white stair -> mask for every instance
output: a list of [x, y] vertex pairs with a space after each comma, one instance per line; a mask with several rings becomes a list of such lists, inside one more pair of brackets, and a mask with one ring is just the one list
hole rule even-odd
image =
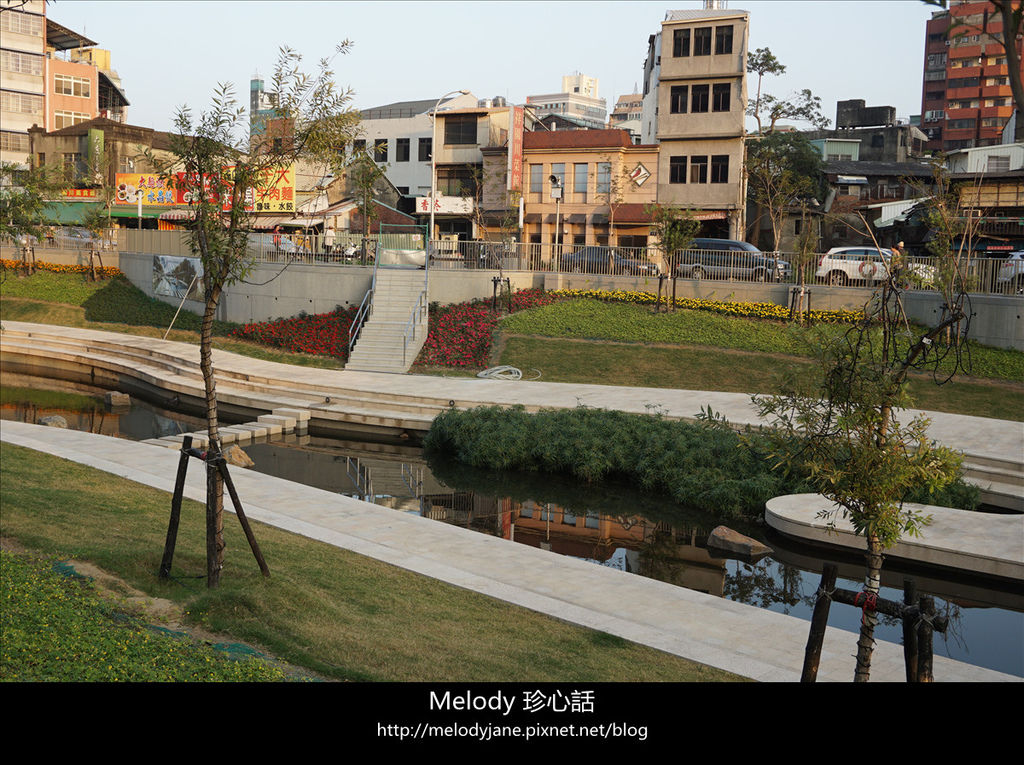
[[349, 370], [405, 373], [416, 359], [426, 339], [427, 325], [425, 310], [421, 318], [418, 311], [412, 326], [412, 332], [408, 342], [404, 342], [404, 334], [425, 286], [425, 272], [417, 268], [378, 268], [371, 312], [364, 324], [345, 368]]

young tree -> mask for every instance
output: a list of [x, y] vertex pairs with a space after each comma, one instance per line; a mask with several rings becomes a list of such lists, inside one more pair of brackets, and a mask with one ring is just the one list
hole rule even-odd
[[[928, 519], [902, 506], [909, 493], [923, 486], [934, 492], [958, 478], [962, 458], [950, 449], [939, 446], [927, 436], [928, 419], [919, 416], [907, 423], [896, 415], [910, 403], [905, 384], [911, 370], [928, 370], [947, 379], [964, 368], [963, 352], [966, 336], [966, 256], [963, 249], [946, 249], [939, 253], [936, 280], [944, 300], [941, 315], [930, 327], [918, 328], [908, 323], [902, 304], [901, 273], [906, 264], [891, 263], [887, 276], [865, 308], [863, 320], [833, 342], [822, 345], [817, 376], [803, 373], [789, 378], [778, 396], [754, 397], [761, 413], [775, 424], [774, 447], [780, 465], [801, 465], [818, 491], [835, 504], [834, 509], [821, 512], [834, 523], [837, 513], [850, 520], [856, 533], [865, 537], [866, 549], [865, 605], [857, 651], [855, 681], [868, 681], [877, 615], [872, 602], [878, 596], [883, 552], [906, 534], [917, 534]], [[958, 217], [956, 207], [944, 199], [933, 208], [939, 216]], [[954, 327], [947, 343], [940, 339]]]
[[[277, 94], [276, 134], [265, 133], [251, 143], [246, 133], [246, 110], [237, 103], [232, 85], [220, 84], [214, 94], [210, 109], [195, 116], [187, 106], [178, 109], [171, 141], [172, 161], [163, 161], [150, 154], [149, 160], [188, 194], [193, 215], [187, 226], [190, 248], [201, 260], [203, 272], [204, 311], [201, 325], [200, 364], [204, 382], [209, 449], [214, 456], [221, 452], [212, 351], [212, 332], [215, 313], [225, 287], [245, 277], [250, 266], [247, 248], [253, 209], [258, 209], [283, 171], [299, 158], [310, 158], [338, 167], [343, 158], [340, 148], [352, 140], [360, 115], [350, 107], [351, 91], [337, 88], [327, 59], [321, 60], [314, 76], [300, 71], [301, 55], [287, 47], [281, 47], [273, 78], [273, 89]], [[223, 561], [223, 485], [219, 473], [213, 469], [212, 502], [207, 509], [208, 551], [215, 549], [214, 559], [208, 559], [208, 587], [217, 586]], [[337, 46], [337, 53], [346, 53], [352, 45], [348, 40]]]
[[651, 205], [644, 208], [645, 212], [651, 216], [650, 231], [657, 237], [673, 287], [671, 306], [675, 309], [675, 297], [676, 275], [680, 252], [689, 248], [700, 228], [700, 223], [695, 219], [690, 211], [669, 205]]
[[773, 232], [773, 250], [778, 251], [782, 235], [782, 228], [788, 211], [802, 200], [821, 194], [821, 156], [802, 135], [795, 133], [770, 133], [748, 141], [746, 166], [748, 185], [748, 197], [757, 207], [759, 212], [754, 224], [766, 213]]
[[17, 246], [21, 244], [23, 237], [32, 236], [38, 239], [43, 236], [42, 212], [48, 201], [59, 197], [68, 184], [63, 174], [47, 166], [28, 169], [24, 169], [13, 163], [0, 163], [0, 241], [8, 241]]
[[777, 60], [768, 48], [762, 48], [748, 54], [747, 70], [758, 74], [758, 82], [756, 96], [748, 101], [747, 115], [756, 119], [758, 136], [774, 133], [778, 120], [789, 119], [810, 123], [814, 128], [827, 129], [831, 121], [822, 113], [821, 98], [813, 95], [808, 88], [783, 98], [761, 93], [762, 78], [767, 74], [780, 75], [786, 72], [786, 67]]

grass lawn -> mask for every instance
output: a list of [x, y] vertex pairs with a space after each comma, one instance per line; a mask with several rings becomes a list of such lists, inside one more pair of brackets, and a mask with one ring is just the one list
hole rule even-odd
[[[533, 377], [535, 368], [541, 372], [541, 380], [549, 382], [582, 383], [750, 393], [771, 393], [785, 369], [810, 368], [811, 361], [796, 357], [708, 348], [502, 335], [495, 364], [506, 364], [520, 368], [525, 377]], [[961, 376], [942, 386], [935, 385], [930, 375], [915, 375], [910, 380], [909, 389], [916, 406], [923, 409], [1024, 422], [1024, 385], [1001, 381], [977, 380]]]
[[169, 494], [51, 456], [6, 444], [0, 470], [0, 533], [46, 555], [87, 560], [148, 594], [180, 603], [194, 623], [254, 645], [286, 661], [339, 680], [438, 681], [710, 681], [740, 679], [607, 634], [575, 626], [272, 527], [255, 524], [255, 532], [273, 574], [268, 580], [261, 577], [235, 518], [226, 514], [227, 563], [220, 588], [210, 591], [205, 588], [205, 537], [202, 507], [186, 500], [171, 582], [157, 579], [169, 509]]

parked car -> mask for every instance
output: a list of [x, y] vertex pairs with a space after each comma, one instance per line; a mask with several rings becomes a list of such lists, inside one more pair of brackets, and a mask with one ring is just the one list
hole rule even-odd
[[657, 265], [649, 261], [637, 258], [624, 257], [615, 247], [585, 246], [575, 252], [563, 254], [561, 258], [561, 270], [572, 272], [615, 275], [620, 274], [650, 276], [658, 276], [660, 271]]
[[[831, 249], [820, 258], [815, 276], [828, 284], [840, 286], [855, 282], [876, 282], [888, 278], [888, 266], [892, 256], [891, 250], [868, 247], [838, 247]], [[929, 283], [935, 276], [935, 267], [918, 263], [910, 263], [906, 268], [923, 283]]]
[[778, 281], [788, 279], [791, 270], [789, 262], [765, 254], [752, 244], [736, 240], [704, 238], [696, 238], [680, 257], [683, 262], [677, 264], [676, 271], [679, 276], [690, 278], [750, 279], [756, 281]]
[[997, 292], [1005, 294], [1015, 293], [1024, 295], [1024, 251], [1016, 251], [1010, 253], [1000, 268], [996, 280]]
[[272, 233], [248, 233], [247, 238], [247, 251], [251, 254], [272, 253], [299, 254], [300, 248], [286, 236]]

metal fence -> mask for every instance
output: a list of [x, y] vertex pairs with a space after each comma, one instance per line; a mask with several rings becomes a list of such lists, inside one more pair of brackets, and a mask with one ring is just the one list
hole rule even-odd
[[[656, 247], [633, 248], [570, 244], [435, 240], [430, 242], [429, 268], [443, 271], [492, 270], [651, 278], [662, 276], [691, 280], [740, 281], [791, 284], [801, 283], [797, 255], [783, 252], [732, 252], [701, 250], [677, 251], [670, 259]], [[328, 263], [373, 266], [378, 250], [424, 251], [422, 234], [384, 233], [365, 236], [357, 233], [339, 232], [332, 239], [316, 234], [255, 232], [249, 235], [248, 254], [254, 262], [321, 264]], [[193, 256], [186, 236], [180, 231], [113, 229], [100, 238], [80, 229], [64, 227], [52, 230], [41, 242], [29, 237], [36, 258], [45, 260], [46, 249], [89, 251], [93, 249], [185, 256]], [[803, 267], [803, 284], [839, 287], [873, 287], [887, 276], [888, 262], [867, 248], [845, 248], [845, 252], [814, 255]], [[1024, 261], [1010, 258], [970, 258], [967, 267], [968, 288], [977, 294], [1024, 295]], [[909, 257], [901, 265], [900, 281], [907, 289], [934, 290], [938, 263], [936, 258]], [[23, 249], [5, 246], [5, 251]]]

